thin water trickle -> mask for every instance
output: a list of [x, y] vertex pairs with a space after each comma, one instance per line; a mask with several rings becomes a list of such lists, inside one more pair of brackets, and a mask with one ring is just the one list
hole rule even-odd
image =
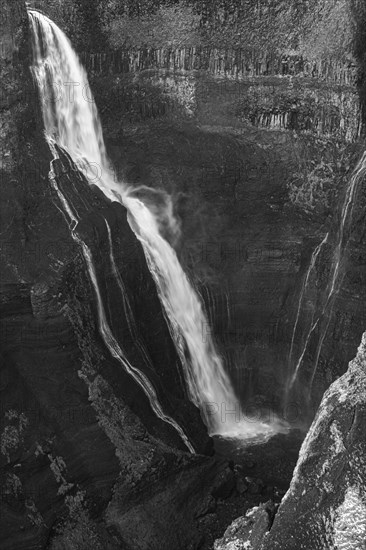
[[296, 318], [292, 335], [289, 356], [289, 366], [291, 366], [293, 351], [294, 342], [301, 311], [304, 297], [306, 293], [308, 286], [309, 280], [313, 270], [316, 266], [317, 259], [320, 253], [323, 246], [328, 240], [329, 233], [327, 233], [319, 245], [315, 249], [312, 255], [311, 259], [300, 293], [297, 311]]
[[318, 324], [319, 320], [318, 318], [314, 324], [314, 314], [311, 321], [311, 322], [300, 357], [298, 359], [294, 370], [291, 374], [292, 364], [293, 350], [295, 338], [305, 295], [308, 288], [310, 278], [313, 271], [316, 267], [317, 260], [323, 247], [328, 242], [329, 233], [327, 233], [321, 242], [317, 245], [312, 254], [309, 266], [301, 288], [294, 327], [291, 342], [289, 356], [288, 360], [290, 377], [287, 382], [285, 392], [285, 404], [287, 404], [290, 393], [297, 379], [300, 368], [311, 336]]

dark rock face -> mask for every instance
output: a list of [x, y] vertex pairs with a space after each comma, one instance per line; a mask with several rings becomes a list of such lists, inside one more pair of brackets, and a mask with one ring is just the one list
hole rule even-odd
[[[18, 90], [32, 90], [29, 53], [27, 17], [23, 3], [1, 2], [6, 15], [1, 63], [4, 126], [0, 135], [3, 154], [1, 169], [2, 191], [0, 294], [2, 339], [0, 380], [1, 402], [1, 547], [5, 549], [66, 548], [118, 548], [163, 549], [197, 547], [200, 538], [196, 519], [202, 513], [202, 503], [209, 501], [227, 467], [202, 454], [211, 454], [211, 444], [197, 410], [187, 399], [181, 369], [141, 247], [128, 225], [124, 208], [105, 199], [99, 189], [90, 187], [63, 151], [59, 151], [60, 159], [54, 162], [55, 182], [79, 214], [79, 222], [74, 231], [90, 248], [108, 321], [130, 362], [148, 376], [155, 388], [163, 410], [179, 423], [199, 455], [192, 456], [175, 430], [155, 415], [146, 396], [111, 355], [99, 334], [96, 298], [79, 244], [73, 240], [58, 197], [49, 181], [51, 154], [42, 134], [42, 120], [36, 94], [26, 95]], [[122, 278], [139, 334], [139, 345], [131, 336], [121, 294], [111, 267], [106, 220], [110, 226], [117, 270]]]
[[365, 106], [366, 104], [366, 47], [365, 49], [366, 41], [366, 33], [365, 29], [366, 13], [366, 8], [364, 4], [361, 0], [354, 0], [351, 4], [351, 8], [357, 28], [356, 27], [354, 46], [355, 54], [359, 63], [359, 71], [358, 86], [360, 95], [361, 103], [363, 106], [363, 117], [364, 125], [366, 122]]

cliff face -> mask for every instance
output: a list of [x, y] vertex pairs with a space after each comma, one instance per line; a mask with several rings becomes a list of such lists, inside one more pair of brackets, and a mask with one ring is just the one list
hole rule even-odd
[[[1, 151], [2, 208], [1, 225], [1, 405], [1, 545], [3, 549], [60, 548], [175, 548], [198, 544], [196, 517], [202, 510], [202, 504], [218, 486], [217, 475], [226, 475], [225, 467], [202, 455], [211, 453], [211, 444], [197, 409], [188, 401], [181, 375], [181, 369], [141, 247], [129, 227], [123, 207], [106, 199], [97, 188], [91, 187], [62, 150], [53, 164], [55, 183], [79, 214], [79, 222], [73, 232], [90, 248], [108, 323], [130, 362], [151, 380], [164, 413], [179, 423], [199, 455], [191, 455], [182, 439], [174, 428], [156, 416], [146, 395], [110, 353], [100, 335], [96, 295], [79, 242], [74, 239], [49, 175], [52, 155], [44, 139], [39, 102], [29, 69], [30, 49], [27, 14], [23, 2], [6, 2], [1, 5], [3, 37], [1, 65]], [[124, 297], [111, 261], [106, 221], [110, 228], [116, 268], [125, 290]], [[131, 337], [130, 319], [136, 319], [138, 339]], [[133, 316], [128, 318], [123, 307], [127, 295]], [[160, 522], [163, 507], [170, 521]]]

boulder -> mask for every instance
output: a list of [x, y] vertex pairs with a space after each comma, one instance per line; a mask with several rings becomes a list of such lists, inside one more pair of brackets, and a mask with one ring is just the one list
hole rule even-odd
[[273, 502], [269, 501], [259, 506], [248, 510], [245, 516], [237, 518], [228, 528], [225, 532], [224, 536], [220, 539], [215, 541], [214, 550], [257, 550], [264, 536], [268, 530], [271, 524], [274, 510], [274, 506]]

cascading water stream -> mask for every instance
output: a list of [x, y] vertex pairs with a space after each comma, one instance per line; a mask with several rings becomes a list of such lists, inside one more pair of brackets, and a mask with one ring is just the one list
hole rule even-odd
[[291, 342], [289, 357], [289, 363], [291, 363], [292, 358], [294, 341], [296, 334], [298, 324], [302, 306], [303, 301], [308, 285], [311, 274], [316, 265], [317, 259], [323, 246], [327, 241], [329, 234], [328, 232], [322, 241], [315, 249], [312, 255], [309, 267], [306, 274], [300, 293], [298, 305], [296, 318], [293, 331]]
[[[316, 266], [316, 263], [323, 246], [327, 243], [329, 233], [327, 233], [321, 242], [315, 249], [312, 254], [310, 262], [300, 293], [297, 311], [296, 318], [292, 335], [289, 357], [289, 366], [291, 369], [292, 361], [294, 342], [303, 302], [310, 278], [312, 272]], [[312, 318], [311, 327], [308, 332], [304, 347], [296, 366], [295, 370], [287, 385], [286, 392], [286, 401], [288, 394], [296, 380], [298, 372], [302, 362], [307, 346], [310, 337], [317, 324], [313, 325], [313, 320]]]
[[111, 190], [120, 191], [120, 186], [115, 185], [113, 173], [107, 157], [98, 112], [91, 94], [86, 74], [66, 36], [50, 19], [36, 11], [28, 10], [32, 30], [34, 61], [32, 72], [37, 82], [42, 103], [42, 111], [46, 135], [50, 136], [62, 147], [68, 151], [90, 181], [92, 168], [96, 169], [98, 173], [92, 175], [96, 182], [110, 198], [115, 198]]
[[[158, 418], [171, 425], [177, 432], [186, 445], [190, 452], [195, 453], [194, 449], [182, 429], [174, 419], [164, 413], [158, 399], [155, 389], [147, 377], [137, 369], [130, 364], [117, 341], [113, 335], [109, 326], [105, 312], [102, 298], [97, 279], [97, 276], [90, 248], [85, 244], [75, 231], [78, 223], [78, 217], [57, 185], [55, 174], [53, 167], [53, 161], [51, 161], [51, 169], [49, 175], [50, 182], [57, 194], [63, 207], [63, 213], [69, 217], [71, 235], [73, 239], [81, 248], [96, 297], [97, 305], [99, 330], [105, 344], [113, 357], [121, 364], [123, 368], [138, 384], [142, 389], [149, 400], [152, 409]], [[58, 157], [57, 151], [51, 139], [48, 140], [55, 161]]]
[[127, 321], [130, 334], [132, 337], [135, 344], [138, 348], [141, 354], [149, 368], [152, 368], [151, 361], [141, 340], [137, 328], [132, 310], [126, 289], [121, 276], [117, 268], [114, 257], [112, 236], [110, 226], [105, 218], [105, 223], [107, 228], [109, 249], [109, 256], [113, 274], [117, 282], [122, 298], [125, 316]]
[[[170, 330], [183, 365], [190, 398], [199, 407], [211, 434], [250, 434], [269, 431], [268, 423], [243, 421], [239, 403], [222, 361], [216, 350], [200, 300], [190, 284], [172, 248], [160, 235], [158, 221], [144, 203], [132, 196], [132, 190], [122, 183], [116, 181], [106, 153], [99, 116], [89, 86], [86, 73], [66, 36], [49, 18], [31, 9], [29, 15], [33, 32], [34, 52], [34, 64], [32, 69], [40, 91], [46, 135], [68, 151], [74, 161], [85, 174], [89, 182], [97, 184], [109, 199], [121, 202], [127, 209], [130, 226], [142, 244], [148, 265], [157, 286], [159, 297], [164, 308]], [[83, 246], [83, 250], [97, 298], [100, 321], [100, 331], [111, 353], [121, 362], [122, 351], [105, 322], [100, 320], [105, 315], [90, 251]], [[110, 252], [112, 267], [123, 295], [124, 306], [129, 316], [124, 286], [118, 276], [113, 257], [113, 251], [110, 239]], [[148, 393], [155, 391], [141, 373], [128, 364], [128, 369], [135, 374]], [[150, 393], [150, 402], [157, 415], [163, 414], [158, 405], [156, 394]], [[98, 177], [89, 175], [91, 167], [98, 169]]]
[[[170, 246], [159, 234], [156, 220], [149, 210], [140, 203], [127, 197], [124, 202], [132, 216], [135, 232], [142, 244], [149, 267], [159, 290], [159, 294], [170, 323], [171, 333], [185, 368], [190, 398], [201, 409], [207, 423], [220, 433], [220, 414], [225, 415], [225, 419], [230, 414], [236, 414], [235, 423], [239, 422], [240, 412], [230, 380], [223, 367], [221, 359], [215, 349], [201, 304], [179, 262], [174, 250]], [[184, 359], [184, 342], [188, 348], [189, 360]], [[225, 425], [224, 430], [228, 431]]]

